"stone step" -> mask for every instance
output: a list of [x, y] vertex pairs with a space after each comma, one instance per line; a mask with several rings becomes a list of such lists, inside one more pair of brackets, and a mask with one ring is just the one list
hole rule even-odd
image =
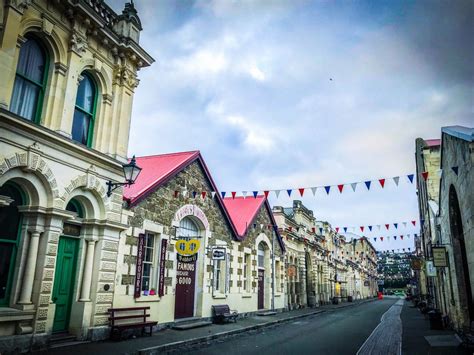
[[260, 316], [270, 316], [275, 315], [278, 313], [274, 311], [260, 311], [262, 312], [257, 312], [257, 315]]
[[212, 322], [208, 321], [194, 321], [196, 322], [191, 322], [183, 324], [177, 324], [172, 327], [173, 329], [180, 330], [185, 330], [212, 325]]

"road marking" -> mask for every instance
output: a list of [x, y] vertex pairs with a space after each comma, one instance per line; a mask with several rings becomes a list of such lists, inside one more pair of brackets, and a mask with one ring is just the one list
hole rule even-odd
[[387, 310], [381, 317], [381, 321], [362, 345], [356, 354], [357, 355], [383, 354], [392, 355], [401, 355], [402, 331], [402, 324], [400, 314], [404, 303], [404, 299], [400, 299]]

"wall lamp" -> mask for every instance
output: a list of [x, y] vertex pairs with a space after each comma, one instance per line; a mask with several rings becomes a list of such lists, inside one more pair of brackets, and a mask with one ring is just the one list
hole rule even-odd
[[123, 164], [123, 173], [124, 171], [125, 182], [121, 183], [115, 183], [110, 180], [106, 183], [108, 187], [107, 196], [110, 197], [113, 191], [120, 186], [127, 185], [129, 186], [135, 183], [136, 180], [142, 169], [142, 168], [136, 165], [136, 160], [134, 155], [131, 160], [128, 164]]

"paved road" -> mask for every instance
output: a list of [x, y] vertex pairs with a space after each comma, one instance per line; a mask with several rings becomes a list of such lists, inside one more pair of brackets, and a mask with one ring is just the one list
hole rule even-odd
[[[336, 354], [340, 355], [347, 354], [356, 354], [364, 343], [366, 349], [377, 337], [390, 337], [391, 331], [383, 331], [377, 335], [374, 328], [389, 330], [387, 326], [378, 327], [383, 315], [390, 309], [384, 320], [391, 322], [398, 317], [393, 317], [399, 310], [400, 306], [395, 304], [399, 299], [392, 298], [365, 304], [355, 307], [351, 307], [310, 317], [259, 332], [221, 342], [207, 347], [188, 351], [187, 354], [256, 354], [260, 355], [269, 354]], [[374, 336], [370, 336], [374, 330]], [[369, 341], [365, 341], [370, 337]]]

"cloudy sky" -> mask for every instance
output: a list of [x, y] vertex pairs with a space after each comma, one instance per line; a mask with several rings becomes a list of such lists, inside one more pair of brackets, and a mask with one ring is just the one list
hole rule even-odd
[[[401, 176], [399, 187], [387, 180], [385, 188], [375, 185], [368, 191], [362, 183], [354, 193], [349, 184], [341, 195], [335, 186], [328, 196], [322, 188], [314, 196], [307, 190], [302, 201], [315, 211], [317, 219], [329, 221], [334, 226], [363, 226], [418, 220], [415, 185], [409, 184], [406, 175], [415, 172], [414, 155], [416, 137], [439, 138], [441, 126], [456, 125], [473, 126], [474, 40], [474, 6], [472, 1], [337, 1], [163, 0], [157, 1], [135, 0], [144, 27], [140, 44], [157, 60], [153, 65], [140, 71], [141, 83], [135, 94], [129, 152], [138, 156], [199, 149], [221, 191], [284, 189], [330, 185]], [[389, 231], [363, 232], [369, 237], [388, 236], [418, 233], [417, 228], [404, 228], [394, 231], [392, 226]], [[377, 249], [406, 248], [412, 246], [412, 237], [404, 242], [375, 242]], [[277, 200], [271, 193], [270, 204], [288, 206], [293, 204], [284, 191]], [[124, 1], [112, 1], [112, 7], [120, 12]], [[299, 197], [295, 190], [291, 197]]]

